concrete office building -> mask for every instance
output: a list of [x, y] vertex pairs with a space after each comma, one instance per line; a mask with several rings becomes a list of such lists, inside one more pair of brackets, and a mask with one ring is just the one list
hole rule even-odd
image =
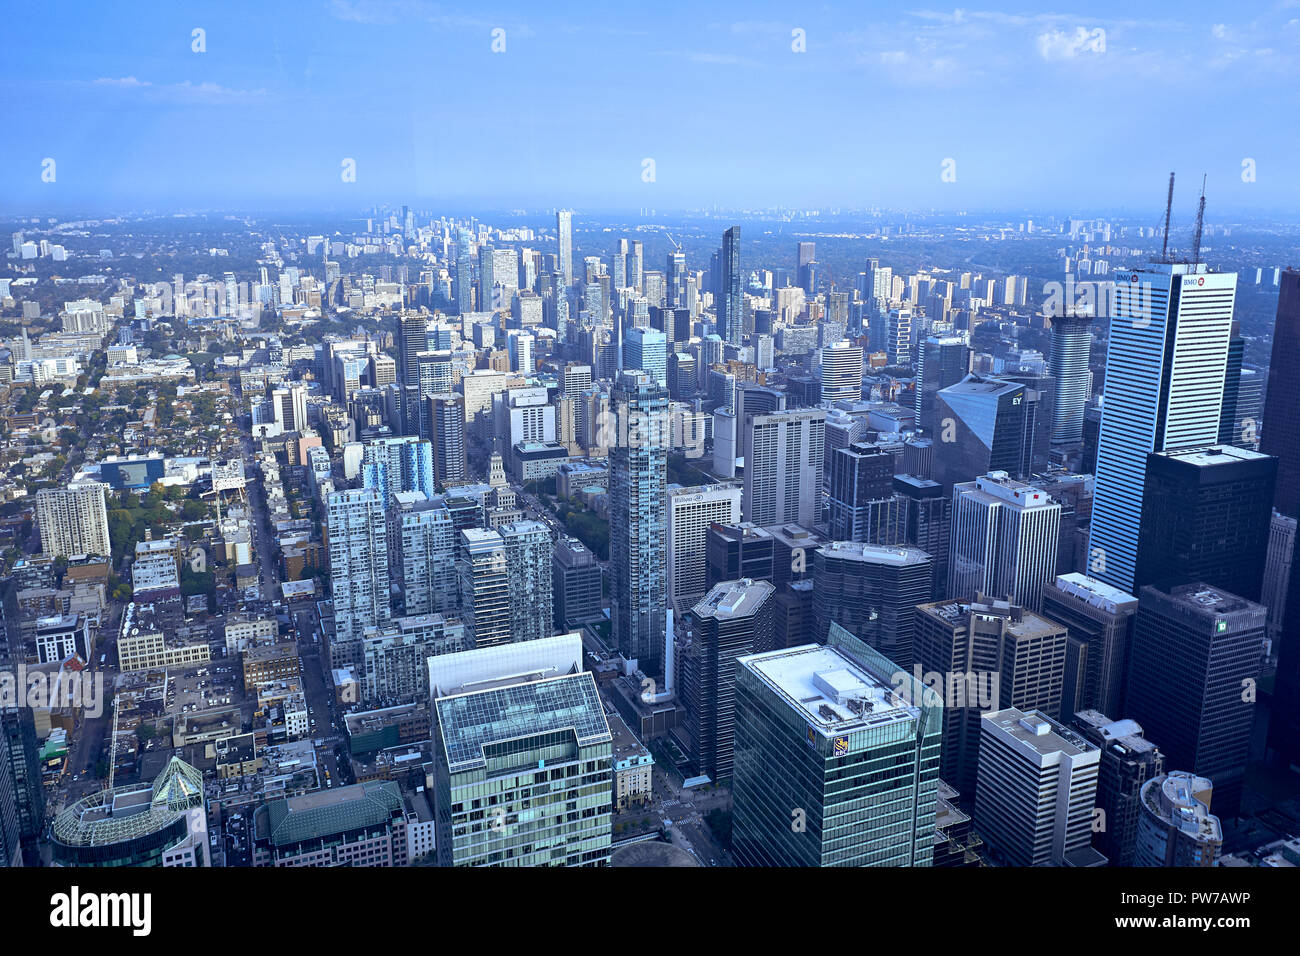
[[743, 423], [738, 423], [743, 435], [742, 444], [745, 467], [742, 503], [743, 519], [763, 527], [793, 522], [811, 528], [820, 517], [824, 456], [825, 410], [804, 409], [767, 414], [746, 414]]
[[820, 358], [821, 402], [831, 402], [842, 400], [858, 401], [862, 398], [863, 348], [851, 344], [848, 340], [840, 340], [821, 349]]
[[1137, 830], [1132, 865], [1144, 867], [1213, 867], [1221, 850], [1223, 836], [1220, 819], [1209, 811], [1214, 785], [1211, 780], [1188, 772], [1176, 771], [1152, 779], [1142, 787]]
[[706, 541], [710, 525], [717, 524], [730, 525], [740, 520], [742, 491], [740, 484], [716, 484], [688, 487], [668, 486], [667, 517], [668, 521], [667, 576], [668, 599], [677, 613], [682, 613], [700, 599], [707, 591], [707, 552]]
[[554, 625], [557, 630], [567, 630], [601, 618], [602, 571], [594, 553], [588, 549], [576, 538], [561, 536], [555, 547], [552, 562], [552, 588], [554, 607]]
[[1100, 812], [1093, 834], [1093, 845], [1114, 866], [1126, 867], [1134, 865], [1139, 819], [1142, 813], [1142, 792], [1146, 784], [1163, 773], [1164, 758], [1157, 746], [1145, 737], [1143, 728], [1134, 720], [1113, 721], [1103, 713], [1095, 710], [1084, 710], [1074, 715], [1073, 726], [1101, 751], [1097, 791], [1097, 808]]
[[1081, 573], [1073, 572], [1058, 576], [1055, 582], [1043, 587], [1042, 614], [1069, 628], [1062, 706], [1062, 716], [1087, 710], [1122, 713], [1126, 664], [1138, 599], [1134, 596]]
[[1080, 735], [1039, 712], [1008, 709], [982, 714], [975, 824], [988, 846], [1012, 866], [1071, 866], [1088, 867], [1105, 865], [1106, 859], [1090, 845], [1100, 757], [1100, 750]]
[[913, 638], [914, 670], [942, 683], [944, 698], [941, 775], [969, 798], [976, 793], [981, 714], [1003, 707], [1059, 713], [1068, 632], [1064, 626], [1007, 602], [949, 600], [916, 606]]

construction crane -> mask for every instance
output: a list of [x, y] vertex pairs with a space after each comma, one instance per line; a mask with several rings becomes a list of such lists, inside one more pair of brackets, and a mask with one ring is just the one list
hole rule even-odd
[[1198, 210], [1194, 231], [1193, 240], [1192, 262], [1194, 267], [1199, 265], [1199, 256], [1202, 237], [1204, 211], [1206, 202], [1205, 191], [1206, 176], [1203, 173], [1203, 181]]
[[1169, 261], [1167, 252], [1174, 187], [1175, 173], [1171, 171], [1169, 182], [1164, 229], [1164, 235], [1160, 262], [1165, 262]]

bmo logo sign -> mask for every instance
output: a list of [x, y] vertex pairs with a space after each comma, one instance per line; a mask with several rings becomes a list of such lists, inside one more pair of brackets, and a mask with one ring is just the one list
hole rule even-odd
[[1205, 276], [1189, 276], [1183, 278], [1183, 288], [1188, 288], [1203, 287], [1205, 283]]

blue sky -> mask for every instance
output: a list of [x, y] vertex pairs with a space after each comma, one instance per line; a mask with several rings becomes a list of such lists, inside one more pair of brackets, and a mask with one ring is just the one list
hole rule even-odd
[[[281, 3], [77, 4], [49, 0], [9, 7], [0, 58], [0, 207], [19, 212], [83, 208], [353, 208], [378, 200], [425, 207], [636, 209], [804, 207], [1101, 210], [1160, 207], [1168, 171], [1177, 169], [1187, 205], [1202, 173], [1208, 174], [1211, 211], [1293, 212], [1300, 209], [1300, 131], [1294, 113], [1300, 84], [1300, 0], [1265, 3], [1081, 3], [1045, 14], [1010, 5], [943, 9], [910, 3], [679, 2], [442, 4], [413, 0], [327, 0]], [[355, 160], [356, 182], [341, 181], [343, 160]], [[40, 180], [45, 158], [56, 160], [54, 183]], [[203, 29], [206, 53], [192, 52], [194, 29]], [[1255, 161], [1255, 182], [1241, 181], [1245, 159]], [[492, 52], [493, 30], [504, 30], [504, 52]], [[643, 182], [643, 160], [654, 159], [654, 182]], [[955, 182], [941, 179], [946, 159], [954, 160]], [[799, 29], [806, 51], [793, 51]]]

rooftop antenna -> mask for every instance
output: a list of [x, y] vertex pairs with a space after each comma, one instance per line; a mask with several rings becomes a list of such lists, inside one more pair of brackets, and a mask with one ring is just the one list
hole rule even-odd
[[1203, 173], [1203, 182], [1194, 232], [1193, 243], [1192, 259], [1194, 267], [1199, 265], [1199, 254], [1202, 236], [1203, 220], [1206, 199], [1205, 198], [1205, 186], [1206, 178]]
[[1167, 251], [1172, 203], [1175, 174], [1171, 172], [1169, 182], [1164, 229], [1164, 237], [1162, 247], [1161, 262], [1168, 262]]

